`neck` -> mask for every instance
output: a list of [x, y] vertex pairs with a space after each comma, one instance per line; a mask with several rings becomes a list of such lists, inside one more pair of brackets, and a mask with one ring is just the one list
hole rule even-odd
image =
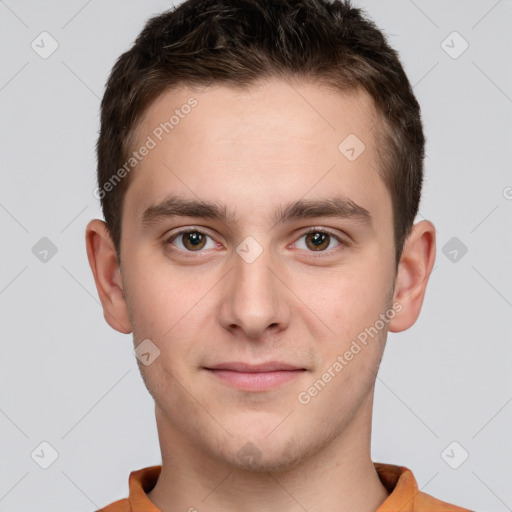
[[318, 512], [375, 512], [389, 495], [378, 476], [370, 456], [371, 418], [372, 396], [366, 403], [340, 434], [310, 456], [306, 456], [296, 465], [285, 470], [270, 472], [254, 472], [240, 469], [213, 457], [171, 428], [157, 408], [157, 421], [162, 453], [162, 470], [156, 485], [148, 494], [149, 499], [163, 512], [189, 511], [230, 512], [258, 512], [262, 510], [285, 512], [299, 511]]

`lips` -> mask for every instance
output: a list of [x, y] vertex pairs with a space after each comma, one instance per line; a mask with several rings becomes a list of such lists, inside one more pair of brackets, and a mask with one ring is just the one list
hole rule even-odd
[[242, 362], [229, 362], [223, 363], [203, 368], [215, 378], [228, 385], [243, 391], [260, 392], [274, 389], [300, 376], [307, 369], [277, 361], [272, 361], [258, 364], [250, 364]]
[[250, 373], [270, 372], [279, 371], [284, 371], [305, 370], [305, 368], [295, 366], [282, 362], [272, 361], [253, 365], [242, 362], [236, 362], [222, 363], [212, 366], [206, 367], [206, 369], [217, 370], [227, 370], [239, 372]]

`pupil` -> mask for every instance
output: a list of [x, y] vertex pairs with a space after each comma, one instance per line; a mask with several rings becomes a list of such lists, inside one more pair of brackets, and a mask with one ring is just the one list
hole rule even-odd
[[320, 245], [324, 240], [326, 235], [325, 234], [317, 233], [313, 236], [313, 243], [316, 245]]
[[325, 233], [319, 232], [315, 232], [317, 233], [312, 234], [310, 239], [312, 243], [313, 244], [311, 248], [315, 250], [321, 250], [325, 248], [326, 246], [326, 240], [330, 239], [329, 238], [329, 235]]
[[189, 241], [193, 244], [191, 245], [197, 245], [201, 243], [202, 239], [202, 235], [196, 232], [193, 232], [188, 234]]

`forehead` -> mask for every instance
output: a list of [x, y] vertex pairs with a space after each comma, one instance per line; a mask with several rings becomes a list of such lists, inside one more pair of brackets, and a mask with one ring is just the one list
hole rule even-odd
[[[209, 87], [176, 87], [162, 93], [149, 105], [134, 131], [135, 147], [142, 137], [152, 134], [159, 142], [162, 136], [168, 143], [172, 143], [172, 137], [165, 136], [197, 130], [203, 137], [209, 129], [209, 139], [217, 143], [256, 136], [261, 140], [266, 140], [271, 147], [282, 143], [283, 138], [302, 138], [304, 143], [319, 146], [319, 139], [328, 136], [326, 142], [334, 142], [349, 129], [362, 139], [370, 137], [381, 117], [376, 114], [373, 99], [362, 89], [333, 90], [310, 80], [266, 78], [244, 87], [224, 85], [217, 83]], [[286, 124], [286, 132], [281, 131]]]
[[[375, 209], [377, 196], [388, 195], [379, 173], [375, 137], [379, 122], [370, 96], [361, 90], [351, 90], [343, 93], [309, 82], [268, 79], [245, 89], [216, 84], [202, 90], [184, 87], [169, 90], [162, 94], [150, 105], [137, 127], [133, 150], [148, 144], [153, 147], [137, 164], [130, 178], [125, 205], [133, 214], [133, 222], [140, 222], [143, 211], [150, 205], [176, 194], [193, 199], [207, 199], [232, 205], [231, 210], [251, 212], [267, 203], [277, 205], [296, 199], [337, 192], [356, 202]], [[384, 199], [383, 209], [389, 206], [389, 197]]]

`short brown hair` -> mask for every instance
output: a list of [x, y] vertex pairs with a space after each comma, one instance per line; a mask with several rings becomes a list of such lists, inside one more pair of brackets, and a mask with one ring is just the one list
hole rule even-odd
[[110, 187], [107, 195], [105, 186], [128, 159], [133, 136], [138, 122], [151, 103], [165, 91], [178, 86], [208, 85], [214, 82], [236, 87], [248, 86], [267, 77], [296, 77], [313, 80], [339, 91], [362, 88], [372, 97], [383, 126], [376, 133], [381, 175], [392, 198], [396, 265], [400, 258], [404, 242], [410, 232], [418, 210], [423, 179], [424, 139], [419, 106], [396, 51], [389, 46], [385, 37], [361, 9], [354, 8], [349, 1], [307, 0], [189, 0], [148, 20], [131, 49], [121, 55], [112, 69], [101, 104], [101, 128], [96, 148], [98, 161], [97, 173], [103, 214], [120, 262], [122, 203], [129, 183], [129, 176]]

